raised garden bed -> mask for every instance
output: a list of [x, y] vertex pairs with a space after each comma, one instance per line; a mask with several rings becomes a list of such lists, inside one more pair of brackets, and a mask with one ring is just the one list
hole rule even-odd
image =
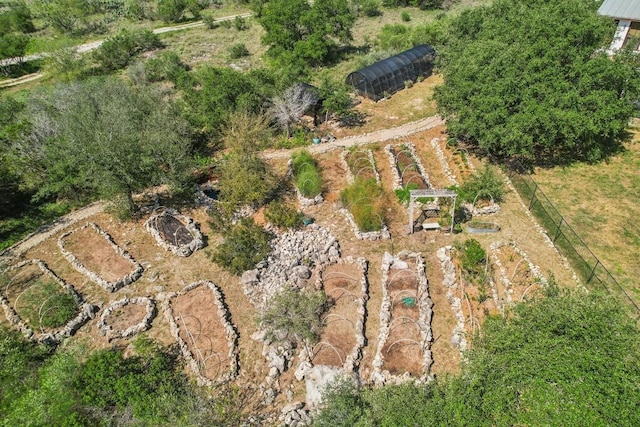
[[147, 330], [151, 327], [151, 324], [156, 315], [156, 305], [154, 300], [148, 297], [137, 297], [133, 298], [126, 298], [113, 302], [105, 309], [100, 317], [98, 325], [101, 335], [106, 336], [109, 341], [118, 338], [128, 338]]
[[386, 209], [382, 187], [371, 180], [358, 180], [341, 192], [340, 197], [343, 206], [340, 210], [349, 222], [357, 238], [363, 240], [371, 240], [388, 239], [391, 237], [385, 222], [385, 213]]
[[306, 151], [301, 151], [293, 154], [289, 162], [289, 171], [295, 181], [295, 186], [298, 199], [303, 206], [311, 206], [320, 203], [324, 200], [322, 194], [322, 180], [319, 167], [317, 163], [310, 153]]
[[362, 349], [365, 343], [364, 331], [366, 319], [366, 303], [368, 299], [367, 262], [364, 258], [354, 259], [350, 257], [345, 259], [340, 259], [338, 263], [325, 267], [319, 274], [316, 287], [323, 289], [326, 295], [329, 308], [323, 315], [324, 328], [321, 334], [319, 342], [312, 348], [310, 353], [303, 349], [299, 358], [302, 364], [297, 370], [297, 376], [300, 380], [307, 368], [320, 365], [332, 366], [341, 369], [344, 373], [349, 374], [357, 370], [362, 354]]
[[387, 153], [394, 178], [393, 189], [397, 190], [405, 188], [411, 184], [419, 189], [426, 189], [431, 188], [431, 183], [425, 169], [416, 153], [415, 147], [411, 142], [401, 144], [389, 145], [385, 146], [385, 152]]
[[190, 217], [183, 215], [172, 209], [168, 208], [158, 208], [145, 223], [145, 227], [154, 237], [158, 245], [171, 252], [179, 256], [187, 257], [197, 250], [204, 247], [204, 241], [201, 233], [198, 228], [197, 223]]
[[95, 223], [88, 223], [83, 226], [62, 234], [58, 240], [58, 245], [62, 253], [75, 269], [103, 287], [106, 291], [113, 292], [136, 281], [145, 269], [126, 251], [119, 246], [108, 233], [103, 230]]
[[22, 332], [24, 336], [35, 341], [51, 344], [56, 344], [66, 337], [73, 335], [80, 327], [93, 317], [97, 308], [85, 302], [80, 294], [69, 284], [59, 277], [41, 260], [28, 260], [19, 263], [7, 269], [4, 273], [4, 279], [0, 291], [0, 301], [7, 319], [12, 326]]
[[429, 294], [429, 285], [426, 275], [424, 261], [419, 253], [402, 252], [395, 257], [385, 252], [382, 265], [382, 302], [380, 310], [380, 324], [377, 348], [373, 363], [372, 382], [377, 385], [400, 381], [407, 378], [420, 381], [427, 381], [433, 361], [431, 351], [433, 339], [431, 325], [433, 314], [433, 303]]
[[376, 168], [375, 161], [372, 150], [368, 149], [351, 149], [342, 151], [340, 158], [344, 168], [347, 170], [347, 180], [349, 184], [353, 184], [356, 179], [369, 180], [374, 180], [379, 186], [381, 182], [380, 176]]
[[170, 325], [171, 334], [177, 342], [187, 364], [196, 376], [198, 384], [210, 386], [218, 385], [235, 379], [239, 373], [238, 348], [238, 334], [235, 327], [232, 323], [229, 311], [224, 301], [222, 293], [216, 285], [208, 281], [193, 282], [180, 292], [167, 295], [163, 308], [165, 316]]

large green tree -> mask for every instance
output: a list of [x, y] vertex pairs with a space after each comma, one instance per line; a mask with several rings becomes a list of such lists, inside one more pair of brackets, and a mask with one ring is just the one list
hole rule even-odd
[[262, 42], [269, 47], [268, 54], [281, 65], [299, 67], [307, 65], [316, 66], [328, 61], [338, 42], [345, 43], [352, 39], [351, 29], [355, 21], [355, 15], [350, 11], [347, 0], [318, 0], [311, 2], [304, 0], [271, 0], [263, 6], [259, 20], [265, 31]]
[[483, 328], [482, 336], [474, 340], [473, 348], [467, 352], [467, 363], [459, 374], [446, 378], [439, 378], [428, 386], [404, 385], [357, 392], [352, 386], [341, 384], [327, 394], [328, 407], [316, 420], [318, 426], [365, 425], [395, 426], [402, 425], [502, 426], [525, 425], [640, 425], [640, 332], [636, 323], [621, 306], [610, 297], [594, 293], [559, 291], [552, 286], [543, 299], [518, 305], [505, 319], [501, 317], [489, 318]]
[[24, 171], [25, 178], [37, 191], [38, 196], [56, 195], [65, 197], [84, 196], [125, 200], [127, 208], [133, 208], [131, 194], [149, 186], [163, 184], [180, 185], [190, 164], [191, 148], [186, 125], [175, 107], [159, 92], [150, 87], [135, 88], [118, 79], [99, 79], [56, 86], [49, 90], [32, 94], [27, 101], [26, 116], [31, 124], [23, 136], [14, 142], [13, 150]]
[[519, 156], [527, 160], [549, 161], [598, 160], [619, 148], [628, 120], [634, 112], [633, 102], [638, 98], [640, 80], [636, 62], [625, 53], [608, 59], [602, 48], [609, 43], [615, 26], [610, 19], [597, 16], [596, 11], [600, 2], [589, 0], [497, 0], [490, 6], [467, 10], [454, 20], [449, 32], [447, 45], [440, 54], [444, 83], [436, 92], [436, 100], [452, 134], [467, 140], [490, 153], [501, 156]]

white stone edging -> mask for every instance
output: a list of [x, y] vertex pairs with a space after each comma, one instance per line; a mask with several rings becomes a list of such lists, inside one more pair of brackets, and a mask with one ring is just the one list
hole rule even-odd
[[339, 210], [345, 217], [349, 223], [354, 233], [359, 240], [368, 240], [373, 241], [390, 239], [391, 237], [390, 233], [386, 224], [383, 224], [382, 230], [377, 231], [363, 232], [359, 229], [351, 212], [342, 206]]
[[446, 246], [437, 250], [437, 254], [443, 274], [443, 285], [446, 289], [446, 295], [457, 322], [452, 334], [451, 341], [452, 345], [456, 346], [464, 359], [464, 352], [467, 348], [466, 332], [465, 327], [466, 321], [462, 309], [462, 300], [455, 295], [459, 288], [456, 277], [455, 265], [453, 263], [451, 255], [452, 246]]
[[445, 175], [451, 184], [456, 186], [460, 185], [455, 174], [451, 170], [448, 162], [440, 146], [440, 138], [434, 138], [431, 140], [431, 144], [435, 151], [439, 162], [443, 170]]
[[[63, 255], [71, 264], [75, 269], [86, 276], [109, 292], [113, 292], [136, 281], [142, 275], [144, 268], [141, 264], [137, 263], [133, 257], [125, 250], [120, 247], [107, 232], [103, 230], [95, 223], [89, 222], [83, 226], [64, 233], [59, 238], [57, 243]], [[77, 231], [89, 227], [91, 227], [102, 237], [106, 240], [116, 253], [123, 257], [134, 266], [134, 270], [125, 276], [113, 282], [108, 281], [86, 267], [79, 261], [73, 253], [65, 249], [64, 244], [64, 238]]]

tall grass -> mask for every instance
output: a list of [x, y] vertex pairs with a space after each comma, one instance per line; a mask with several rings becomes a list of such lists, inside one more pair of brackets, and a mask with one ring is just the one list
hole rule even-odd
[[292, 156], [292, 169], [295, 179], [297, 187], [303, 196], [309, 198], [314, 197], [321, 193], [322, 189], [322, 180], [319, 168], [316, 161], [308, 151], [305, 150], [294, 153]]
[[382, 187], [378, 185], [374, 179], [357, 179], [354, 183], [346, 188], [340, 193], [340, 197], [343, 204], [351, 213], [359, 230], [363, 232], [378, 231], [383, 228], [385, 219], [385, 205]]

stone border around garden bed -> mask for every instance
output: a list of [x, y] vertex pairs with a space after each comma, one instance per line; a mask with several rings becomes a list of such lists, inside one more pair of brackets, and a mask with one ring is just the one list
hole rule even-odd
[[[161, 207], [159, 212], [154, 211], [144, 224], [145, 229], [154, 237], [158, 245], [166, 250], [170, 251], [178, 256], [187, 257], [197, 250], [204, 247], [204, 242], [202, 234], [198, 228], [198, 224], [190, 217], [180, 214], [175, 209]], [[193, 240], [187, 245], [175, 245], [167, 241], [163, 238], [155, 225], [155, 222], [165, 216], [171, 216], [178, 220], [191, 235]]]
[[[178, 293], [170, 293], [166, 294], [163, 304], [163, 310], [165, 317], [170, 325], [170, 332], [176, 341], [187, 364], [195, 375], [199, 385], [204, 386], [217, 386], [233, 380], [239, 375], [239, 358], [238, 333], [231, 320], [231, 316], [223, 295], [219, 288], [214, 283], [204, 280], [191, 283], [185, 287]], [[175, 298], [186, 294], [200, 286], [206, 286], [213, 292], [218, 316], [223, 327], [227, 338], [228, 354], [227, 354], [230, 367], [228, 372], [220, 376], [214, 380], [208, 378], [201, 374], [199, 365], [185, 342], [180, 335], [180, 328], [176, 322], [171, 304], [171, 300]]]
[[[297, 198], [302, 207], [306, 207], [313, 206], [322, 203], [324, 199], [321, 192], [313, 198], [306, 198], [300, 191], [294, 181], [293, 186], [296, 192]], [[295, 182], [295, 177], [293, 173], [292, 163], [294, 162], [290, 158], [287, 164], [288, 171], [287, 175], [292, 177]]]
[[[153, 320], [157, 314], [155, 301], [149, 297], [135, 297], [133, 298], [124, 298], [110, 304], [103, 312], [98, 323], [98, 327], [102, 336], [106, 336], [109, 341], [119, 338], [128, 338], [148, 330], [151, 326]], [[129, 304], [135, 304], [146, 305], [146, 314], [142, 321], [123, 330], [114, 330], [106, 321], [107, 317], [114, 311]]]
[[[462, 299], [455, 295], [458, 290], [458, 283], [456, 277], [455, 266], [452, 259], [451, 254], [453, 247], [449, 245], [438, 249], [436, 253], [438, 259], [443, 273], [443, 285], [446, 289], [446, 295], [457, 322], [452, 334], [450, 341], [451, 345], [459, 350], [460, 354], [464, 359], [464, 352], [467, 348], [467, 344], [465, 327], [466, 321], [462, 309]], [[498, 306], [497, 293], [492, 285], [493, 297]]]
[[[366, 304], [369, 298], [368, 267], [368, 261], [362, 257], [355, 259], [351, 257], [341, 258], [335, 263], [331, 265], [356, 265], [359, 267], [361, 276], [360, 283], [360, 297], [357, 304], [357, 311], [359, 316], [355, 325], [355, 329], [356, 343], [350, 352], [346, 355], [344, 363], [341, 369], [346, 375], [357, 372], [362, 356], [362, 350], [366, 342], [365, 331], [366, 318], [367, 316]], [[302, 381], [307, 373], [314, 365], [310, 355], [306, 348], [303, 348], [298, 357], [299, 363], [294, 375], [298, 381]], [[330, 265], [326, 265], [319, 273], [319, 276], [316, 282], [316, 289], [324, 289], [323, 272]]]
[[[349, 184], [353, 184], [355, 182], [355, 178], [346, 160], [347, 155], [352, 152], [346, 149], [341, 152], [340, 156], [341, 164], [345, 169], [347, 174], [346, 179]], [[379, 173], [377, 169], [372, 149], [360, 149], [359, 151], [365, 151], [369, 159], [370, 166], [373, 170], [376, 182], [379, 185], [381, 185], [381, 179]]]
[[20, 268], [27, 265], [37, 265], [40, 270], [71, 294], [78, 307], [78, 314], [57, 331], [52, 333], [35, 333], [32, 328], [26, 324], [10, 304], [9, 301], [0, 290], [0, 303], [10, 324], [17, 329], [28, 339], [35, 341], [52, 345], [56, 345], [61, 342], [64, 338], [74, 335], [77, 330], [89, 320], [94, 318], [95, 314], [99, 308], [85, 302], [82, 296], [77, 292], [73, 286], [55, 274], [43, 261], [36, 259], [32, 259], [23, 261], [6, 269], [5, 272], [9, 272]]
[[[120, 247], [114, 240], [109, 233], [103, 230], [96, 224], [92, 222], [88, 222], [83, 226], [64, 233], [59, 238], [57, 243], [63, 255], [71, 264], [75, 269], [86, 276], [109, 292], [113, 292], [138, 280], [144, 271], [144, 267], [140, 264], [125, 250]], [[83, 229], [88, 227], [91, 227], [110, 244], [114, 251], [127, 260], [135, 267], [131, 273], [114, 282], [110, 282], [103, 278], [80, 263], [73, 253], [64, 248], [64, 238], [79, 230]]]
[[408, 149], [409, 153], [418, 169], [423, 180], [430, 189], [432, 186], [429, 177], [416, 152], [415, 145], [410, 142], [402, 142], [404, 143], [389, 144], [385, 146], [384, 150], [387, 154], [389, 160], [391, 171], [393, 175], [393, 191], [398, 190], [403, 188], [402, 183], [402, 177], [400, 176], [400, 172], [398, 168], [396, 155], [392, 152], [392, 148], [405, 146]]
[[354, 233], [359, 240], [368, 240], [373, 241], [390, 239], [391, 237], [388, 227], [384, 223], [382, 230], [378, 231], [363, 232], [359, 230], [354, 218], [350, 211], [344, 207], [338, 209], [343, 214], [350, 225]]
[[[406, 251], [401, 251], [396, 257], [386, 252], [383, 257], [381, 269], [382, 301], [380, 311], [380, 322], [376, 353], [372, 365], [371, 382], [377, 386], [388, 384], [399, 384], [409, 381], [413, 381], [417, 383], [425, 383], [431, 380], [430, 370], [433, 363], [431, 348], [433, 341], [431, 322], [433, 317], [433, 302], [429, 293], [429, 284], [426, 274], [426, 269], [423, 257], [420, 253], [413, 253]], [[390, 333], [391, 310], [392, 306], [388, 290], [389, 272], [394, 262], [401, 262], [412, 257], [416, 265], [418, 285], [417, 293], [419, 314], [418, 323], [420, 329], [422, 340], [420, 344], [423, 354], [422, 366], [424, 374], [419, 378], [414, 378], [406, 374], [399, 376], [393, 375], [382, 369], [384, 362], [382, 351]]]
[[[527, 254], [519, 248], [515, 242], [496, 241], [490, 244], [490, 248], [489, 255], [491, 260], [498, 268], [499, 278], [506, 290], [505, 300], [510, 306], [513, 302], [511, 295], [513, 293], [511, 280], [507, 278], [505, 269], [498, 257], [498, 252], [502, 247], [511, 246], [517, 254], [518, 253], [527, 264], [535, 280], [539, 282], [542, 287], [546, 287], [547, 283], [547, 279], [542, 274], [539, 267], [532, 263]], [[499, 307], [502, 314], [504, 315], [504, 302], [497, 300], [497, 289], [495, 289], [495, 283], [491, 281], [492, 290], [495, 294], [496, 303]]]

